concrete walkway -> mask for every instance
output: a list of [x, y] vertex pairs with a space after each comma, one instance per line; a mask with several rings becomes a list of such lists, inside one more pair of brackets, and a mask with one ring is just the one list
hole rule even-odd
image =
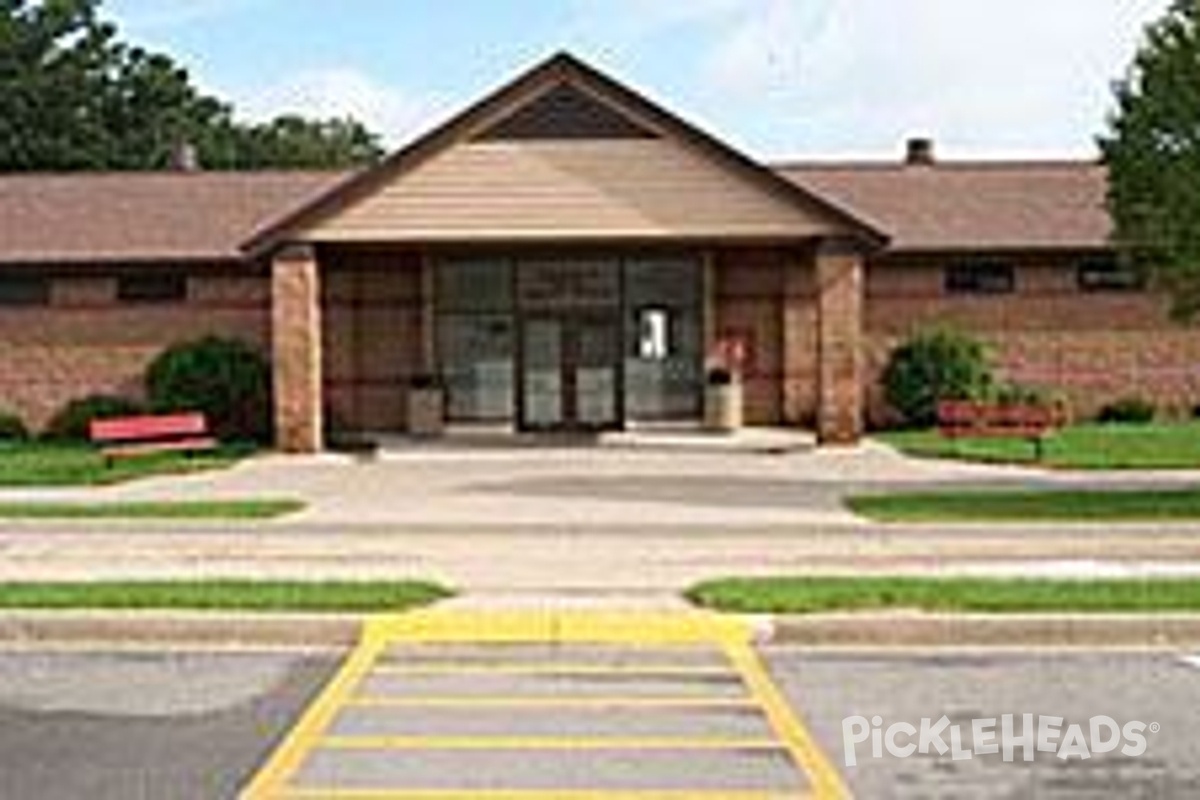
[[869, 443], [854, 450], [815, 450], [805, 436], [765, 430], [731, 440], [700, 436], [622, 435], [599, 446], [522, 446], [510, 439], [508, 446], [400, 445], [370, 459], [331, 455], [309, 458], [260, 457], [223, 472], [154, 479], [109, 488], [0, 490], [0, 500], [84, 501], [233, 499], [263, 497], [298, 498], [309, 505], [303, 521], [332, 525], [452, 526], [609, 525], [747, 526], [766, 525], [862, 525], [842, 507], [845, 494], [953, 486], [1058, 486], [1140, 482], [1158, 485], [1200, 479], [1200, 474], [1098, 476], [1094, 474], [1051, 473], [1023, 468], [908, 459], [882, 444]]
[[602, 602], [661, 608], [681, 589], [698, 580], [735, 575], [817, 574], [928, 574], [1083, 575], [1194, 574], [1200, 561], [1200, 526], [1071, 527], [951, 527], [882, 529], [810, 526], [704, 527], [699, 526], [482, 528], [343, 528], [314, 525], [270, 526], [8, 525], [0, 529], [0, 580], [98, 580], [230, 577], [272, 579], [436, 579], [462, 590], [486, 606], [540, 605], [551, 597], [578, 597], [590, 604]]
[[698, 580], [733, 575], [840, 573], [1112, 575], [1200, 574], [1200, 525], [985, 525], [881, 526], [857, 519], [842, 508], [846, 493], [955, 486], [1034, 486], [1173, 485], [1198, 479], [1194, 473], [1100, 476], [908, 459], [877, 443], [842, 451], [817, 451], [803, 441], [756, 434], [748, 440], [619, 440], [604, 447], [414, 445], [386, 451], [379, 459], [263, 457], [228, 471], [87, 490], [0, 491], [0, 500], [163, 500], [296, 496], [310, 504], [306, 513], [273, 523], [0, 523], [0, 580], [80, 580], [219, 577], [322, 579], [435, 578], [467, 592], [472, 605], [516, 607], [571, 597], [586, 605], [624, 603], [656, 608], [672, 606], [679, 590]]

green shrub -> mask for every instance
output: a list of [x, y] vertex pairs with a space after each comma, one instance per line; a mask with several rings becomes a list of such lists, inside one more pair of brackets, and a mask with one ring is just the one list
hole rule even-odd
[[267, 442], [271, 436], [271, 374], [269, 364], [257, 350], [238, 340], [209, 337], [200, 340], [174, 345], [158, 356], [146, 371], [146, 387], [151, 406], [158, 413], [189, 411], [204, 413], [214, 434], [222, 440], [248, 440]]
[[67, 441], [80, 442], [89, 440], [90, 425], [93, 420], [133, 416], [144, 413], [144, 408], [137, 402], [124, 397], [98, 394], [70, 401], [54, 415], [43, 433], [43, 438], [53, 441]]
[[1098, 415], [1098, 422], [1109, 424], [1148, 424], [1154, 421], [1157, 415], [1157, 409], [1154, 403], [1142, 397], [1128, 397], [1117, 400], [1102, 407]]
[[1002, 406], [1026, 406], [1049, 407], [1066, 403], [1066, 398], [1059, 394], [1040, 387], [1013, 383], [1004, 383], [994, 387], [988, 397], [990, 401]]
[[986, 396], [992, 384], [992, 377], [984, 345], [972, 338], [954, 331], [937, 330], [918, 333], [893, 352], [883, 375], [886, 400], [906, 427], [930, 427], [937, 422], [937, 406], [941, 401], [980, 399]]
[[0, 412], [0, 442], [20, 442], [27, 441], [30, 437], [30, 432], [21, 418], [16, 414], [9, 412]]

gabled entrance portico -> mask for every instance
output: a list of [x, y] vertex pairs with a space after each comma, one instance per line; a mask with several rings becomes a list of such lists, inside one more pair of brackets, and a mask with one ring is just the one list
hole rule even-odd
[[569, 56], [559, 56], [493, 95], [437, 131], [257, 236], [247, 247], [272, 255], [278, 429], [284, 450], [319, 450], [325, 418], [363, 430], [402, 430], [404, 398], [414, 377], [435, 374], [446, 387], [448, 422], [502, 422], [520, 430], [611, 430], [633, 421], [700, 420], [705, 372], [717, 341], [737, 340], [747, 355], [743, 370], [750, 423], [814, 425], [824, 443], [855, 442], [861, 429], [861, 305], [863, 255], [883, 240], [872, 228], [787, 182]]

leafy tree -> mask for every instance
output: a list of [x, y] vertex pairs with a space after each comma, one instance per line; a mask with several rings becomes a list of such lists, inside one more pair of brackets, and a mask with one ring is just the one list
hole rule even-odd
[[249, 169], [283, 167], [335, 168], [371, 162], [381, 155], [377, 137], [355, 120], [310, 120], [288, 115], [263, 124], [239, 123], [227, 103], [198, 91], [188, 72], [168, 56], [120, 42], [116, 26], [100, 18], [101, 0], [0, 0], [0, 171], [109, 169], [122, 170], [156, 169], [167, 165], [176, 146], [185, 141], [196, 145], [202, 164], [213, 169]]
[[208, 157], [215, 168], [252, 169], [265, 165], [275, 168], [335, 168], [375, 162], [382, 154], [377, 137], [362, 124], [351, 118], [319, 120], [311, 120], [295, 115], [285, 115], [261, 124], [234, 126], [223, 133], [227, 140], [214, 142]]
[[1110, 175], [1109, 202], [1115, 221], [1117, 241], [1131, 265], [1141, 269], [1173, 295], [1176, 314], [1188, 319], [1200, 311], [1200, 0], [1174, 0], [1165, 16], [1147, 29], [1145, 39], [1127, 76], [1115, 85], [1116, 108], [1110, 118], [1107, 132], [1099, 141]]

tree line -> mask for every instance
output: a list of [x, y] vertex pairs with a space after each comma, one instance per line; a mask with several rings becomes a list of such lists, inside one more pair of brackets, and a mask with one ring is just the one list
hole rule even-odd
[[198, 90], [188, 71], [169, 56], [121, 41], [117, 26], [101, 14], [101, 0], [0, 0], [0, 171], [151, 170], [167, 167], [181, 144], [193, 146], [200, 162], [206, 169], [337, 168], [367, 164], [381, 157], [379, 137], [352, 118], [311, 119], [289, 114], [258, 124], [238, 120], [230, 103]]

